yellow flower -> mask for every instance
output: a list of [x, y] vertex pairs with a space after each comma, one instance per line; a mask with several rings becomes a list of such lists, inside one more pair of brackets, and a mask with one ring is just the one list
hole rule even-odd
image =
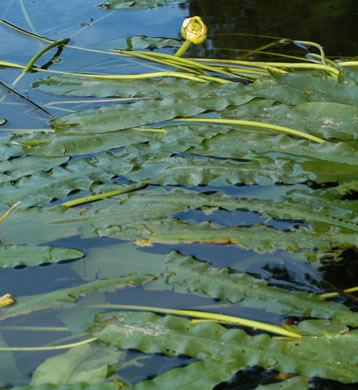
[[207, 28], [200, 17], [196, 16], [193, 17], [185, 19], [182, 25], [181, 32], [182, 35], [184, 39], [190, 41], [190, 42], [195, 44], [199, 44], [205, 41], [207, 32]]

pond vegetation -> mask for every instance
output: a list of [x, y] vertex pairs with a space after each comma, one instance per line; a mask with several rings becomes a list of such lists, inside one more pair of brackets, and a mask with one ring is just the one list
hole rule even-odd
[[[261, 390], [314, 388], [317, 379], [350, 384], [358, 384], [358, 349], [356, 285], [335, 284], [321, 276], [324, 266], [338, 271], [356, 261], [358, 242], [358, 155], [358, 60], [327, 57], [322, 45], [309, 41], [280, 39], [249, 53], [245, 59], [192, 58], [185, 52], [192, 43], [201, 44], [208, 33], [199, 16], [184, 22], [182, 32], [184, 39], [138, 35], [122, 40], [122, 46], [109, 50], [80, 48], [65, 37], [54, 41], [1, 20], [2, 29], [41, 44], [41, 50], [30, 55], [27, 63], [0, 60], [1, 70], [16, 70], [14, 81], [1, 86], [31, 109], [42, 128], [11, 127], [3, 110], [1, 143], [0, 218], [0, 267], [17, 268], [72, 261], [71, 268], [80, 277], [65, 287], [17, 296], [13, 291], [3, 291], [0, 328], [1, 388], [26, 389], [222, 389], [248, 368], [260, 366], [269, 377], [251, 386]], [[65, 50], [103, 55], [127, 64], [124, 73], [53, 70], [52, 65]], [[100, 7], [106, 10], [162, 6], [177, 1], [109, 1]], [[284, 44], [286, 48], [299, 47], [294, 56], [280, 53], [275, 60], [250, 60], [251, 54]], [[46, 94], [49, 103], [40, 105], [20, 92], [19, 86], [28, 76], [36, 94]], [[152, 356], [175, 356], [153, 374], [141, 375]], [[20, 371], [18, 352], [27, 358], [46, 352], [31, 373]], [[296, 276], [295, 282], [271, 275], [268, 268], [287, 266]], [[16, 346], [6, 338], [7, 330], [28, 335], [24, 345]], [[33, 316], [40, 311], [48, 314], [49, 323], [37, 324]], [[231, 249], [235, 255], [231, 262], [225, 258]], [[37, 65], [50, 53], [46, 66]], [[31, 332], [41, 332], [41, 337], [30, 337]]]

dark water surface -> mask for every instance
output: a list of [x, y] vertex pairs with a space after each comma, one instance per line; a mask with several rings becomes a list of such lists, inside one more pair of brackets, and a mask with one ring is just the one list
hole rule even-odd
[[[0, 4], [0, 18], [25, 30], [56, 40], [70, 37], [72, 45], [96, 49], [118, 48], [124, 38], [139, 35], [168, 37], [180, 39], [180, 29], [183, 19], [188, 16], [200, 15], [208, 26], [208, 38], [204, 45], [190, 47], [189, 56], [237, 58], [278, 38], [285, 38], [316, 41], [324, 46], [327, 55], [336, 56], [358, 56], [358, 0], [318, 0], [314, 1], [296, 0], [287, 1], [281, 0], [199, 0], [152, 9], [112, 11], [99, 8], [100, 0], [2, 0]], [[328, 265], [319, 271], [312, 266], [295, 263], [295, 256], [280, 251], [267, 255], [262, 255], [233, 246], [183, 245], [158, 245], [142, 251], [143, 256], [167, 253], [174, 249], [186, 255], [193, 255], [218, 267], [228, 266], [270, 280], [271, 284], [290, 289], [318, 292], [323, 291], [320, 281], [322, 276], [340, 287], [355, 284], [358, 273], [358, 265], [349, 257], [339, 268]], [[113, 254], [121, 250], [122, 243], [115, 240], [103, 239], [86, 240], [74, 237], [56, 242], [57, 246], [78, 248], [85, 252], [86, 257], [77, 261], [53, 265], [0, 271], [0, 295], [10, 291], [16, 296], [38, 294], [76, 285], [98, 277], [109, 277], [106, 270], [96, 268], [98, 256], [111, 262]], [[245, 308], [229, 309], [220, 303], [210, 299], [155, 291], [147, 291], [139, 288], [115, 294], [98, 294], [93, 300], [177, 308], [208, 307], [221, 312], [279, 324], [283, 318], [272, 314]], [[133, 73], [139, 66], [106, 56], [67, 49], [59, 53], [58, 61], [47, 65], [48, 69], [82, 72]], [[7, 128], [31, 128], [46, 127], [49, 117], [20, 98], [0, 88], [0, 95], [3, 99], [0, 116], [8, 119]], [[25, 64], [44, 45], [0, 24], [0, 60]], [[41, 361], [56, 353], [50, 352], [33, 353], [17, 352], [16, 357], [23, 376], [3, 378], [1, 363], [8, 356], [0, 352], [0, 372], [1, 384], [26, 385], [32, 372]], [[140, 373], [133, 369], [126, 371], [126, 378], [131, 381], [141, 380], [148, 376], [157, 374], [177, 365], [186, 364], [190, 360], [159, 357], [147, 363]], [[54, 336], [50, 334], [8, 331], [3, 334], [9, 345], [36, 346], [52, 342]], [[31, 89], [32, 82], [44, 76], [34, 72], [21, 79], [16, 90], [40, 105], [67, 99], [47, 95]], [[231, 213], [219, 211], [209, 218], [223, 226], [262, 223], [261, 217], [251, 213], [238, 211]], [[2, 326], [28, 325], [58, 326], [62, 324], [54, 312], [37, 313], [7, 321]], [[252, 377], [250, 372], [216, 389], [252, 389], [258, 384], [257, 379], [267, 377], [267, 372], [261, 374], [256, 370]], [[20, 74], [18, 69], [2, 68], [0, 72], [0, 81], [9, 84]], [[226, 188], [226, 192], [257, 191], [259, 197], [271, 188], [245, 187]], [[203, 213], [193, 211], [177, 216], [182, 219], [200, 221], [208, 219]], [[277, 49], [286, 53], [302, 55], [302, 49], [292, 45]], [[48, 53], [38, 62], [42, 65], [51, 59], [53, 54]], [[47, 109], [54, 117], [63, 113], [47, 105]], [[271, 220], [272, 227], [287, 228], [289, 223], [284, 226]], [[250, 53], [250, 58], [257, 59], [258, 55]]]

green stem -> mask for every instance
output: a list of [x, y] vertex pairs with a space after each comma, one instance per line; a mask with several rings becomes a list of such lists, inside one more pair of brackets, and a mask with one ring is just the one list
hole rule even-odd
[[90, 343], [97, 340], [96, 336], [79, 342], [69, 344], [53, 346], [33, 347], [0, 347], [0, 351], [47, 351], [58, 350], [67, 349], [80, 346], [86, 344]]
[[320, 52], [320, 58], [323, 65], [326, 65], [325, 55], [324, 50], [322, 46], [314, 42], [308, 41], [306, 41], [294, 40], [293, 43], [298, 43], [307, 46], [309, 46], [317, 48]]
[[[154, 53], [145, 53], [151, 57], [161, 58], [163, 59], [172, 61], [179, 64], [190, 66], [194, 71], [199, 71], [197, 70], [201, 69], [213, 72], [218, 73], [224, 74], [228, 76], [236, 76], [231, 73], [223, 70], [218, 69], [217, 67], [203, 64], [193, 61], [193, 60], [181, 58], [166, 54], [162, 53], [156, 53], [152, 52]], [[143, 52], [128, 52], [123, 50], [119, 51], [127, 55], [132, 55], [136, 57], [137, 53], [141, 53]], [[167, 61], [163, 62], [165, 64], [166, 62]]]
[[129, 187], [124, 189], [112, 191], [96, 195], [94, 195], [77, 199], [62, 204], [63, 206], [70, 207], [76, 206], [82, 204], [91, 202], [101, 200], [118, 195], [129, 192], [146, 187], [147, 185], [146, 183], [142, 183], [142, 184], [134, 186]]
[[47, 46], [36, 54], [29, 62], [25, 67], [22, 72], [16, 79], [13, 83], [13, 85], [17, 85], [16, 84], [23, 76], [26, 73], [32, 69], [32, 67], [37, 60], [39, 58], [45, 53], [54, 47], [67, 44], [69, 40], [71, 39], [67, 38], [59, 41], [56, 41]]
[[[184, 78], [192, 80], [202, 82], [206, 81], [198, 76], [197, 76], [182, 72], [161, 72], [147, 73], [131, 75], [108, 75], [84, 73], [80, 73], [60, 71], [51, 70], [38, 68], [34, 67], [33, 70], [45, 72], [50, 73], [67, 75], [85, 77], [102, 79], [117, 80], [127, 80], [148, 78], [161, 77], [171, 77]], [[20, 68], [24, 69], [26, 66], [18, 64], [4, 61], [0, 61], [0, 66], [4, 66], [11, 67]]]
[[131, 305], [111, 304], [104, 304], [102, 305], [89, 305], [89, 307], [108, 309], [118, 309], [131, 310], [150, 311], [160, 313], [180, 315], [212, 321], [233, 325], [248, 327], [265, 331], [287, 337], [298, 338], [302, 337], [299, 333], [288, 330], [282, 327], [242, 318], [228, 315], [206, 312], [191, 310], [172, 309], [156, 307]]
[[177, 51], [177, 52], [173, 55], [177, 57], [181, 57], [186, 51], [189, 47], [190, 47], [191, 43], [189, 40], [185, 40], [185, 41], [182, 45]]
[[270, 129], [294, 135], [314, 141], [318, 143], [328, 142], [323, 139], [314, 136], [301, 131], [289, 128], [282, 126], [261, 122], [241, 120], [218, 119], [187, 117], [189, 118], [173, 119], [173, 121], [182, 121], [214, 123], [220, 124], [235, 125], [239, 125], [255, 127], [259, 127], [267, 129]]
[[18, 201], [8, 209], [3, 215], [0, 219], [0, 223], [3, 222], [8, 215], [22, 202], [20, 201]]
[[[331, 293], [327, 293], [318, 295], [320, 296], [320, 297], [325, 299], [335, 297], [339, 295], [341, 295], [337, 292], [333, 292]], [[358, 292], [358, 287], [351, 287], [353, 288], [344, 289], [343, 292], [346, 293]]]

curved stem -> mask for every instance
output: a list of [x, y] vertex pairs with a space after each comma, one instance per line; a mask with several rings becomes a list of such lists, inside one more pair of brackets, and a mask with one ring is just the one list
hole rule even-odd
[[[199, 76], [192, 75], [182, 72], [160, 72], [148, 73], [129, 75], [109, 75], [85, 73], [80, 73], [60, 71], [51, 70], [38, 68], [34, 67], [33, 70], [39, 71], [56, 74], [85, 77], [114, 80], [141, 79], [145, 78], [164, 77], [171, 77], [184, 78], [196, 81], [203, 82], [207, 82]], [[4, 61], [0, 61], [0, 66], [4, 66], [11, 67], [20, 68], [24, 69], [26, 66], [18, 64]]]
[[[338, 296], [339, 295], [341, 295], [337, 292], [332, 292], [330, 293], [320, 294], [319, 296], [324, 299], [326, 299]], [[346, 293], [358, 292], [358, 287], [351, 287], [353, 288], [344, 289], [343, 292]]]
[[174, 55], [174, 56], [179, 57], [181, 57], [189, 47], [190, 47], [191, 43], [189, 40], [185, 40], [185, 41], [182, 45], [177, 51]]
[[134, 186], [129, 187], [124, 189], [112, 191], [96, 195], [81, 198], [66, 202], [62, 204], [63, 206], [70, 207], [76, 206], [82, 204], [104, 199], [125, 193], [129, 192], [146, 187], [147, 185], [146, 183], [142, 183], [142, 184]]
[[29, 62], [25, 67], [22, 73], [14, 80], [13, 85], [16, 85], [19, 80], [23, 77], [23, 75], [32, 69], [32, 67], [38, 58], [39, 58], [45, 53], [51, 49], [56, 46], [64, 45], [68, 43], [70, 39], [68, 38], [58, 41], [56, 41], [47, 46], [36, 54]]
[[8, 209], [0, 219], [0, 223], [3, 222], [8, 215], [22, 202], [20, 201], [18, 201]]
[[53, 346], [33, 347], [0, 347], [0, 351], [49, 351], [56, 350], [67, 349], [80, 346], [86, 344], [88, 344], [92, 342], [97, 340], [96, 336], [88, 339], [79, 342], [68, 344]]
[[326, 62], [324, 50], [322, 46], [314, 42], [308, 41], [294, 40], [293, 43], [296, 43], [317, 48], [320, 52], [320, 56], [322, 64], [325, 65], [326, 65]]
[[189, 118], [173, 119], [173, 121], [180, 121], [201, 122], [212, 123], [232, 125], [241, 125], [255, 127], [259, 127], [267, 129], [271, 129], [277, 131], [282, 132], [293, 135], [308, 139], [319, 143], [328, 142], [323, 139], [314, 136], [301, 131], [281, 126], [263, 122], [241, 120], [219, 119], [203, 118], [187, 117]]

